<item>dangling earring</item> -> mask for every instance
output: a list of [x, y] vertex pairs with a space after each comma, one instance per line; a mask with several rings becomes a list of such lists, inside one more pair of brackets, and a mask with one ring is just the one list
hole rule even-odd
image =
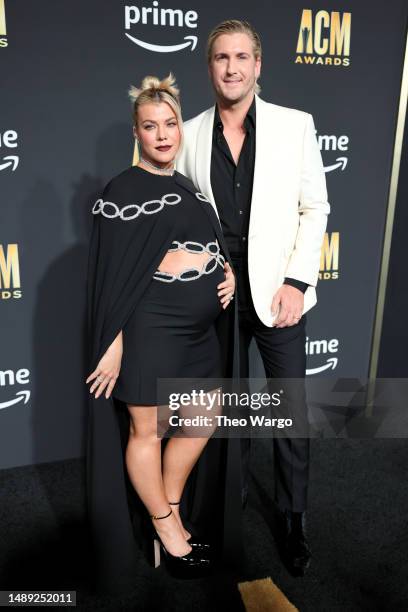
[[140, 159], [140, 152], [141, 150], [140, 143], [136, 135], [134, 133], [134, 139], [135, 145], [134, 143], [133, 161], [133, 165], [136, 165]]

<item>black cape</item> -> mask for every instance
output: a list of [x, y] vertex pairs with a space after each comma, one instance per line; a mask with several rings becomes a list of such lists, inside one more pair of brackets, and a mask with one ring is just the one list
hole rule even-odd
[[[98, 590], [121, 592], [133, 586], [141, 560], [140, 548], [143, 544], [142, 517], [146, 512], [129, 480], [124, 459], [129, 430], [129, 415], [125, 404], [111, 397], [107, 400], [103, 394], [97, 399], [89, 394], [86, 464], [87, 515], [94, 555], [94, 576]], [[162, 230], [156, 222], [159, 215], [141, 215], [134, 220], [123, 221], [120, 217], [107, 218], [95, 213], [89, 249], [87, 295], [89, 366], [85, 379], [92, 372], [137, 305], [168, 248], [170, 236]], [[209, 537], [216, 532], [226, 566], [239, 564], [241, 556], [241, 488], [240, 439], [210, 439], [190, 477], [183, 498], [182, 510], [189, 526], [199, 525], [201, 535]], [[238, 378], [237, 298], [219, 317], [216, 324], [223, 357], [223, 376]], [[133, 172], [134, 180], [129, 182], [129, 168], [107, 184], [101, 197], [121, 209], [130, 203], [137, 203], [137, 174]], [[230, 256], [216, 214], [209, 203], [196, 200], [209, 216], [221, 249], [232, 267]], [[184, 175], [176, 173], [176, 181], [181, 188], [196, 193], [194, 186]], [[113, 215], [116, 209], [108, 206], [104, 211]], [[92, 211], [99, 210], [96, 202]]]

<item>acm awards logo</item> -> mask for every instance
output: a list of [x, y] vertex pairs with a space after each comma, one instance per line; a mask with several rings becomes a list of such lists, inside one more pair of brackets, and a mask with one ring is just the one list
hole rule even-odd
[[[20, 385], [25, 385], [29, 384], [29, 377], [30, 373], [28, 369], [22, 368], [15, 372], [11, 369], [7, 370], [0, 370], [0, 388], [11, 388], [17, 384]], [[8, 399], [5, 401], [0, 401], [0, 410], [7, 408], [19, 403], [27, 404], [31, 394], [30, 390], [26, 389], [19, 391], [15, 391], [12, 389], [11, 390], [12, 399]]]
[[8, 244], [6, 251], [0, 243], [0, 299], [4, 300], [13, 298], [17, 299], [22, 297], [18, 248], [18, 244]]
[[337, 137], [334, 135], [318, 135], [317, 139], [319, 147], [322, 152], [332, 151], [341, 153], [334, 161], [336, 162], [324, 167], [324, 171], [328, 173], [339, 169], [344, 172], [348, 162], [348, 157], [344, 153], [348, 152], [349, 146], [349, 140], [348, 136], [344, 135]]
[[304, 9], [302, 13], [296, 51], [297, 55], [295, 61], [298, 64], [310, 64], [330, 66], [350, 66], [351, 14], [347, 12], [342, 13], [335, 11], [329, 12], [324, 10], [320, 10], [315, 13], [310, 9]]
[[5, 4], [5, 0], [0, 0], [0, 48], [4, 47], [3, 48], [8, 46], [7, 33], [6, 27]]
[[318, 356], [319, 365], [315, 367], [306, 369], [306, 374], [311, 375], [318, 374], [327, 370], [334, 370], [338, 364], [338, 357], [336, 356], [339, 346], [339, 340], [335, 338], [329, 339], [311, 340], [306, 336], [305, 351], [309, 361], [311, 357]]
[[[155, 52], [166, 53], [179, 51], [191, 47], [191, 52], [196, 48], [198, 39], [196, 35], [185, 33], [187, 28], [191, 30], [197, 28], [198, 13], [193, 10], [187, 10], [159, 7], [159, 0], [154, 0], [150, 6], [144, 6], [140, 7], [133, 5], [125, 5], [125, 34], [130, 41], [143, 48]], [[157, 41], [163, 37], [163, 27], [168, 31], [171, 28], [176, 28], [178, 36], [181, 40], [175, 44], [161, 44]], [[149, 34], [145, 36], [154, 36], [156, 40], [146, 40], [143, 29], [148, 29]]]
[[17, 132], [13, 130], [8, 130], [3, 133], [0, 132], [0, 171], [11, 169], [11, 171], [15, 171], [19, 163], [19, 156], [15, 155], [3, 155], [4, 151], [5, 153], [7, 149], [12, 149], [17, 148], [18, 144], [17, 140], [18, 136]]
[[319, 275], [319, 280], [335, 280], [339, 278], [339, 250], [340, 232], [331, 232], [330, 236], [326, 231], [324, 238], [321, 253]]

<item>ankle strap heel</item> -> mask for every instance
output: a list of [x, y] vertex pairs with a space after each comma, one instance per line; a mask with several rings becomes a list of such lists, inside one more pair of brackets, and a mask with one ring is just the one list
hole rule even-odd
[[[166, 566], [170, 574], [176, 578], [195, 578], [207, 575], [211, 569], [210, 559], [203, 552], [200, 548], [191, 547], [191, 551], [181, 556], [175, 556], [168, 552], [161, 540], [152, 522], [150, 522], [150, 527], [152, 534], [150, 553], [151, 565], [156, 568], [160, 565], [161, 557], [165, 562]], [[171, 508], [167, 514], [161, 516], [155, 515], [150, 515], [150, 519], [155, 520], [160, 520], [168, 517], [173, 513]], [[169, 505], [178, 505], [178, 503], [169, 503]]]
[[167, 515], [160, 516], [154, 515], [150, 515], [150, 518], [155, 520], [159, 520], [164, 519], [168, 517], [172, 514], [172, 509], [171, 508]]

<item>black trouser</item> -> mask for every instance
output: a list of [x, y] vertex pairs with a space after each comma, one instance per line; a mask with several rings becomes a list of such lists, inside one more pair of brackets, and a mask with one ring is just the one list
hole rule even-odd
[[[305, 329], [306, 318], [305, 314], [295, 326], [281, 328], [271, 328], [264, 325], [256, 314], [252, 301], [247, 270], [247, 257], [232, 257], [237, 280], [237, 289], [239, 305], [240, 359], [240, 372], [242, 379], [249, 376], [249, 365], [248, 350], [251, 339], [255, 338], [264, 366], [267, 378], [291, 378], [304, 379], [306, 367], [305, 342], [306, 338]], [[309, 438], [274, 437], [273, 441], [275, 480], [275, 501], [280, 509], [287, 509], [299, 513], [306, 510], [309, 466]], [[307, 431], [307, 410], [303, 381], [299, 391], [299, 384], [294, 386], [296, 397], [291, 405], [296, 420], [302, 424], [301, 431]], [[244, 487], [247, 487], [249, 464], [250, 439], [242, 439]]]

